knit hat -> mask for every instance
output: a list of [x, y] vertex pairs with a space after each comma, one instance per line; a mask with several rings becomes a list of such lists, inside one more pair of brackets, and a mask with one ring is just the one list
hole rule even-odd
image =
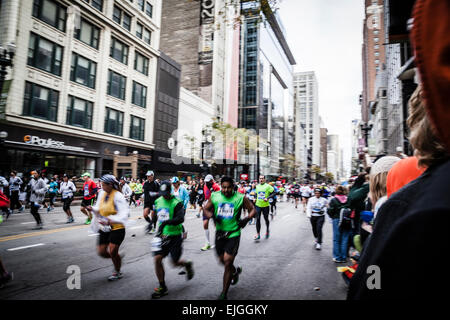
[[386, 184], [387, 194], [388, 198], [394, 193], [413, 180], [419, 177], [426, 169], [418, 167], [418, 159], [413, 156], [401, 160], [396, 163], [389, 171], [387, 177]]
[[450, 151], [450, 105], [448, 102], [448, 97], [450, 90], [450, 20], [450, 1], [436, 0], [417, 0], [413, 12], [414, 21], [411, 36], [411, 40], [415, 53], [415, 62], [418, 68], [423, 89], [426, 109], [437, 135]]
[[400, 161], [400, 158], [393, 156], [384, 156], [374, 163], [371, 168], [370, 175], [373, 176], [377, 175], [379, 173], [385, 172], [389, 172], [389, 171], [396, 162]]

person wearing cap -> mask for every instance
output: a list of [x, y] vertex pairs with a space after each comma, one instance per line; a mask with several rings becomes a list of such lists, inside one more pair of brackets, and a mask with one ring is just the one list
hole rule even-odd
[[[210, 200], [205, 206], [204, 210], [206, 215], [214, 220], [216, 226], [215, 245], [217, 255], [221, 263], [225, 268], [223, 278], [223, 288], [218, 300], [227, 300], [227, 295], [230, 285], [236, 285], [239, 279], [239, 275], [242, 271], [242, 266], [235, 267], [234, 262], [239, 248], [241, 231], [256, 214], [256, 211], [252, 203], [245, 195], [234, 190], [234, 182], [232, 178], [228, 177], [222, 177], [221, 182], [221, 191], [212, 194]], [[244, 207], [249, 213], [248, 217], [241, 219], [242, 210]]]
[[96, 184], [91, 178], [91, 177], [90, 173], [86, 172], [81, 176], [85, 182], [84, 181], [83, 188], [83, 198], [81, 204], [81, 209], [80, 207], [81, 212], [87, 216], [87, 220], [86, 220], [85, 224], [88, 225], [90, 224], [92, 219], [92, 215], [88, 209], [87, 211], [87, 207], [91, 207], [94, 202], [95, 198], [97, 194], [98, 188]]
[[306, 213], [308, 218], [310, 218], [313, 234], [315, 238], [315, 246], [316, 250], [321, 250], [322, 238], [322, 231], [323, 225], [325, 221], [325, 215], [327, 212], [328, 201], [322, 197], [322, 189], [316, 188], [314, 191], [314, 197], [310, 198], [308, 202], [307, 207]]
[[[215, 192], [220, 191], [220, 187], [219, 186], [214, 180], [213, 176], [209, 173], [205, 178], [205, 184], [203, 189], [204, 199], [207, 203], [210, 198], [212, 193]], [[205, 214], [203, 211], [203, 226], [205, 234], [206, 241], [205, 246], [201, 248], [202, 251], [206, 251], [210, 249], [211, 247], [210, 241], [209, 226], [209, 219]]]
[[159, 192], [160, 184], [155, 181], [155, 175], [153, 171], [149, 170], [146, 174], [147, 179], [143, 186], [144, 198], [144, 210], [143, 215], [144, 219], [148, 222], [148, 224], [146, 232], [151, 233], [156, 232], [156, 218], [152, 222], [151, 217], [150, 213], [153, 209], [155, 200], [159, 197], [153, 194]]
[[189, 194], [185, 187], [180, 184], [180, 182], [179, 178], [175, 176], [171, 178], [172, 188], [172, 194], [183, 203], [184, 208], [186, 211], [189, 201]]
[[125, 177], [121, 177], [120, 180], [120, 185], [119, 183], [120, 190], [124, 196], [127, 202], [129, 202], [130, 198], [132, 194], [132, 191], [130, 187], [126, 182], [126, 178]]
[[73, 200], [74, 192], [76, 192], [76, 187], [73, 182], [69, 180], [68, 174], [64, 174], [63, 176], [63, 180], [60, 185], [59, 192], [61, 194], [63, 205], [63, 209], [66, 214], [68, 218], [67, 224], [68, 223], [73, 223], [74, 219], [71, 211], [70, 206]]
[[197, 203], [199, 207], [199, 210], [196, 216], [198, 219], [203, 210], [203, 203], [205, 199], [204, 192], [204, 185], [205, 187], [204, 179], [202, 178], [200, 178], [195, 190], [198, 196], [197, 199]]
[[[449, 50], [450, 44], [450, 1], [434, 0], [416, 0], [413, 11], [413, 24], [411, 38], [421, 82], [409, 100], [409, 116], [407, 120], [410, 134], [409, 139], [420, 168], [426, 168], [425, 172], [391, 195], [378, 211], [372, 233], [361, 254], [358, 268], [350, 282], [347, 300], [360, 300], [401, 299], [417, 301], [425, 299], [432, 301], [444, 301], [443, 289], [449, 287], [448, 265], [444, 262], [449, 243], [448, 218], [450, 211], [450, 199], [448, 192], [450, 177], [450, 114], [449, 110], [450, 70]], [[424, 268], [416, 267], [415, 263], [425, 258], [438, 261], [430, 267]], [[378, 267], [379, 281], [374, 280], [374, 272], [367, 272], [368, 268], [374, 265]]]
[[155, 288], [151, 298], [157, 299], [168, 294], [168, 289], [165, 283], [165, 274], [162, 262], [163, 258], [170, 254], [174, 266], [179, 267], [185, 267], [187, 275], [187, 280], [191, 280], [194, 276], [193, 263], [190, 261], [181, 260], [183, 236], [182, 238], [183, 229], [182, 224], [184, 221], [185, 210], [182, 202], [172, 194], [172, 186], [170, 181], [163, 181], [160, 186], [159, 191], [160, 196], [154, 201], [154, 209], [152, 212], [152, 217], [157, 219], [158, 230], [152, 242], [152, 248], [155, 265], [155, 270], [159, 283], [159, 287]]
[[31, 171], [33, 178], [30, 182], [31, 190], [30, 200], [31, 206], [31, 213], [36, 221], [37, 224], [34, 230], [40, 229], [44, 228], [42, 222], [39, 212], [40, 205], [43, 201], [47, 190], [47, 186], [41, 176], [39, 170]]
[[266, 234], [265, 236], [267, 240], [269, 237], [269, 208], [270, 204], [269, 202], [269, 198], [273, 198], [275, 195], [274, 188], [270, 185], [266, 183], [265, 175], [260, 175], [259, 180], [260, 183], [257, 185], [255, 190], [257, 197], [255, 205], [257, 214], [256, 217], [256, 229], [257, 233], [254, 237], [255, 242], [260, 239], [261, 221], [261, 214], [263, 214], [266, 225]]
[[18, 208], [20, 212], [24, 210], [24, 205], [20, 202], [19, 197], [20, 188], [23, 183], [22, 179], [21, 178], [17, 176], [17, 173], [14, 169], [10, 174], [9, 186], [10, 192], [10, 206], [11, 214], [13, 213], [15, 208]]
[[119, 181], [112, 175], [108, 174], [101, 177], [102, 190], [99, 192], [97, 200], [94, 206], [87, 206], [86, 209], [94, 213], [94, 217], [92, 225], [92, 230], [99, 233], [97, 249], [99, 256], [112, 260], [114, 267], [112, 275], [108, 277], [108, 281], [114, 281], [122, 278], [121, 268], [122, 260], [119, 254], [119, 248], [125, 237], [125, 225], [129, 216], [129, 206], [124, 196], [120, 191]]

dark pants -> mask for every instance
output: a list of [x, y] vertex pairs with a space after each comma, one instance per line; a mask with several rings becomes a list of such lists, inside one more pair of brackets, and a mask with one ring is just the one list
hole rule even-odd
[[317, 243], [321, 244], [322, 242], [322, 228], [325, 220], [325, 216], [321, 215], [323, 216], [312, 216], [310, 220], [311, 222], [313, 234], [316, 239], [317, 237]]
[[54, 206], [54, 200], [56, 197], [56, 193], [50, 193], [49, 195], [50, 201], [50, 205], [53, 206]]
[[269, 232], [269, 217], [268, 219], [269, 213], [269, 206], [265, 207], [260, 207], [256, 206], [256, 213], [257, 211], [256, 217], [257, 221], [256, 222], [256, 229], [258, 234], [260, 233], [261, 227], [261, 212], [263, 215], [265, 220], [267, 232]]
[[42, 223], [40, 215], [38, 211], [39, 210], [39, 206], [36, 206], [33, 202], [31, 205], [31, 213], [35, 219], [37, 224], [41, 224]]
[[19, 201], [19, 192], [18, 190], [16, 191], [11, 191], [10, 204], [10, 209], [13, 210], [16, 208], [19, 209], [21, 208], [21, 205]]

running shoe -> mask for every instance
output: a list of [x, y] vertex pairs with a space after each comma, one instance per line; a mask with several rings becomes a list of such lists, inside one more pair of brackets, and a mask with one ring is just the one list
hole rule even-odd
[[206, 251], [210, 249], [211, 249], [211, 245], [208, 243], [206, 244], [205, 245], [205, 246], [201, 248], [202, 251]]
[[265, 237], [267, 240], [269, 237], [270, 233], [268, 232], [266, 232]]
[[192, 261], [187, 261], [185, 266], [187, 274], [187, 280], [191, 280], [194, 276], [193, 263]]
[[316, 250], [321, 250], [321, 244], [317, 243], [315, 247]]
[[198, 212], [196, 215], [197, 218], [200, 218], [200, 214]]
[[168, 290], [167, 287], [163, 288], [161, 287], [159, 287], [154, 289], [154, 293], [152, 295], [152, 299], [158, 299], [168, 294]]
[[51, 210], [51, 208], [49, 207], [47, 207], [47, 212], [50, 212]]
[[223, 293], [221, 293], [218, 298], [217, 300], [228, 300], [226, 295]]
[[67, 222], [68, 223], [73, 223], [74, 221], [73, 217], [70, 217]]
[[254, 240], [260, 240], [260, 235], [255, 235], [254, 238]]
[[41, 224], [37, 224], [36, 227], [32, 228], [32, 230], [38, 230], [43, 229], [43, 227], [42, 222]]
[[239, 276], [242, 272], [242, 268], [243, 267], [239, 266], [236, 269], [236, 271], [233, 275], [233, 277], [231, 281], [231, 285], [235, 285], [237, 284], [239, 280]]
[[12, 210], [10, 209], [8, 209], [7, 212], [6, 216], [6, 220], [8, 220], [9, 216], [12, 214]]
[[19, 212], [23, 212], [25, 208], [23, 205], [19, 210]]
[[90, 225], [91, 223], [91, 219], [88, 218], [85, 223], [85, 225]]
[[113, 281], [121, 279], [123, 276], [124, 275], [120, 272], [112, 272], [114, 273], [110, 276], [108, 278], [109, 281]]

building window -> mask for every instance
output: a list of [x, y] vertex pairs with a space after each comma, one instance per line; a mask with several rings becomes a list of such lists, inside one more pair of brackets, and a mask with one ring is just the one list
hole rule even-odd
[[129, 31], [131, 30], [131, 15], [128, 14], [118, 6], [114, 5], [113, 14], [113, 21], [114, 21], [120, 25], [121, 25], [126, 29]]
[[377, 43], [375, 46], [374, 44], [374, 49], [379, 49], [379, 45]]
[[379, 31], [378, 30], [374, 30], [373, 33], [374, 35], [378, 35], [379, 33]]
[[136, 37], [139, 37], [137, 38], [142, 39], [143, 33], [143, 25], [138, 22], [136, 24]]
[[98, 49], [99, 45], [99, 43], [100, 29], [86, 20], [82, 19], [80, 25], [80, 29], [75, 29], [75, 38], [96, 49]]
[[379, 64], [379, 60], [377, 58], [375, 61], [375, 64]]
[[374, 55], [378, 57], [379, 56], [379, 52], [375, 52]]
[[89, 3], [95, 8], [100, 11], [103, 11], [103, 0], [83, 0], [88, 3]]
[[107, 94], [120, 99], [125, 100], [125, 99], [126, 77], [123, 76], [113, 71], [109, 70], [108, 83], [108, 87]]
[[151, 33], [148, 29], [144, 28], [143, 37], [144, 37], [143, 41], [150, 45], [151, 41]]
[[376, 36], [374, 39], [374, 42], [378, 42], [379, 40], [378, 36], [377, 38]]
[[66, 8], [58, 3], [52, 0], [34, 0], [33, 7], [33, 16], [46, 23], [64, 32], [65, 31], [66, 13]]
[[136, 51], [135, 54], [135, 58], [134, 69], [148, 76], [149, 59], [142, 55]]
[[30, 82], [26, 82], [24, 100], [23, 114], [26, 116], [30, 116], [39, 118], [51, 121], [56, 121], [57, 117], [58, 102], [59, 96], [59, 92], [36, 84]]
[[152, 18], [153, 6], [149, 3], [147, 1], [146, 6], [145, 13], [151, 18]]
[[70, 79], [75, 82], [89, 87], [95, 90], [96, 71], [97, 65], [96, 63], [77, 54], [73, 52], [72, 59]]
[[129, 135], [131, 139], [140, 140], [140, 141], [144, 141], [144, 140], [145, 120], [141, 118], [135, 116], [131, 116], [130, 127], [130, 133]]
[[111, 39], [110, 57], [111, 57], [124, 64], [127, 64], [128, 60], [128, 57], [129, 47], [122, 42], [113, 37]]
[[145, 11], [145, 0], [139, 0], [137, 1], [138, 5], [138, 6], [141, 11]]
[[66, 124], [83, 128], [90, 129], [92, 128], [92, 124], [93, 104], [92, 102], [71, 96], [69, 96], [69, 105], [67, 109]]
[[115, 135], [122, 136], [123, 132], [123, 117], [124, 113], [110, 108], [106, 108], [105, 123], [104, 129], [105, 133], [113, 134]]
[[144, 86], [134, 81], [133, 82], [132, 101], [133, 104], [140, 106], [145, 108], [146, 106], [147, 91], [147, 87]]
[[61, 72], [62, 63], [63, 49], [62, 47], [52, 42], [33, 33], [30, 33], [29, 47], [28, 54], [28, 65], [32, 66], [51, 73], [60, 76]]

